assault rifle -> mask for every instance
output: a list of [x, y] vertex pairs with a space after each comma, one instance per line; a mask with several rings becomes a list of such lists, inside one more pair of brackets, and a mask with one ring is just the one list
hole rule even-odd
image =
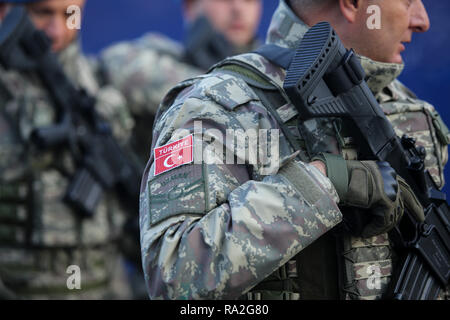
[[22, 7], [14, 7], [3, 20], [0, 30], [0, 63], [4, 68], [26, 73], [37, 74], [51, 97], [56, 113], [56, 124], [52, 126], [34, 129], [31, 135], [31, 142], [41, 150], [57, 151], [68, 146], [76, 163], [77, 169], [69, 184], [64, 200], [82, 217], [92, 217], [105, 190], [116, 190], [122, 204], [127, 211], [136, 216], [139, 211], [139, 200], [140, 170], [119, 145], [113, 136], [109, 125], [95, 110], [95, 99], [82, 90], [78, 90], [69, 80], [51, 50], [50, 41], [43, 32], [37, 31]]
[[284, 84], [284, 88], [290, 100], [296, 107], [302, 120], [320, 117], [333, 117], [342, 118], [350, 124], [358, 150], [359, 160], [387, 161], [396, 172], [405, 179], [415, 192], [425, 211], [425, 222], [419, 222], [407, 211], [398, 225], [390, 234], [401, 255], [401, 261], [391, 281], [392, 286], [387, 294], [387, 298], [412, 300], [435, 299], [440, 291], [448, 285], [450, 274], [450, 239], [449, 208], [445, 194], [438, 189], [424, 165], [425, 149], [415, 145], [415, 140], [406, 136], [399, 138], [367, 85], [364, 72], [358, 58], [352, 50], [346, 50], [335, 32], [328, 23], [322, 22], [309, 29], [295, 52], [289, 66]]

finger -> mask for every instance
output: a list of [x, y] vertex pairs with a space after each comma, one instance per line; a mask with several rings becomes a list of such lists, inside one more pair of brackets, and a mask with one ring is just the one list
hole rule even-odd
[[404, 204], [404, 205], [409, 212], [418, 220], [416, 221], [422, 222], [425, 220], [424, 211], [422, 206], [420, 203], [412, 190], [405, 180], [399, 176], [398, 175], [398, 179], [402, 197]]

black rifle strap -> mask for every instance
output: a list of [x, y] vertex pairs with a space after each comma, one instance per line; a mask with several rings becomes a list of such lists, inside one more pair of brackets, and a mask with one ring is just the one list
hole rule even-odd
[[[267, 90], [263, 90], [252, 86], [255, 92], [261, 100], [263, 104], [276, 119], [280, 125], [287, 139], [295, 150], [302, 150], [302, 146], [300, 145], [281, 119], [276, 111], [276, 109], [286, 103], [288, 103], [278, 91], [280, 88], [276, 87], [277, 91], [272, 92]], [[264, 44], [253, 52], [262, 56], [271, 63], [285, 70], [288, 69], [295, 54], [295, 50], [289, 48], [285, 48], [272, 44]], [[309, 162], [305, 153], [301, 151], [299, 155], [302, 161]], [[278, 102], [280, 99], [282, 99], [282, 103]], [[274, 110], [271, 106], [276, 106]]]

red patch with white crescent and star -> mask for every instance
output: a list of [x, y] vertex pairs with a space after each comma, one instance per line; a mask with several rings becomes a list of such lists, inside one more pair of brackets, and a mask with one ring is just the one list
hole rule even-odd
[[193, 163], [193, 136], [192, 134], [184, 138], [163, 146], [154, 149], [155, 166], [154, 167], [154, 176], [156, 176], [163, 173], [186, 164]]

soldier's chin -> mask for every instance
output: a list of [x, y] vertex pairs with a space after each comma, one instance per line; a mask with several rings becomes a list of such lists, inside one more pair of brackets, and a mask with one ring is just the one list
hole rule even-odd
[[234, 46], [238, 48], [241, 47], [243, 47], [249, 44], [251, 41], [250, 37], [248, 36], [242, 32], [228, 32], [228, 34], [226, 36], [228, 40]]
[[52, 46], [52, 50], [54, 53], [58, 53], [65, 49], [65, 46], [61, 44], [53, 44]]
[[391, 61], [388, 62], [392, 63], [401, 64], [403, 63], [403, 59], [401, 53], [397, 53], [392, 57]]

